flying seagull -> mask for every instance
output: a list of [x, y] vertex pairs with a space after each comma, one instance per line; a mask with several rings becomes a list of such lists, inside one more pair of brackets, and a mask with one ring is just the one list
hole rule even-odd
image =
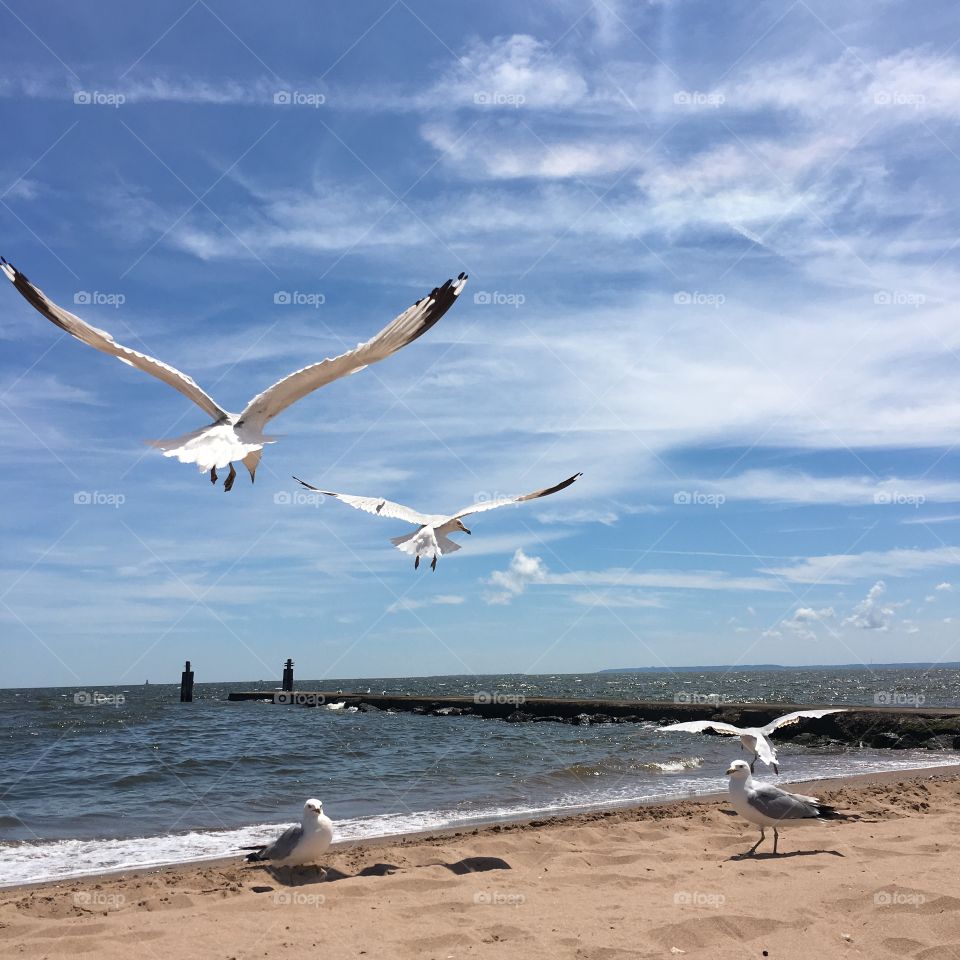
[[493, 499], [475, 503], [451, 515], [432, 515], [422, 514], [411, 508], [381, 498], [357, 496], [322, 490], [296, 477], [297, 482], [311, 490], [338, 499], [355, 508], [392, 519], [402, 520], [417, 526], [418, 530], [412, 534], [391, 538], [391, 542], [400, 550], [414, 557], [415, 570], [419, 566], [421, 558], [431, 557], [431, 569], [435, 571], [438, 558], [446, 553], [452, 553], [462, 548], [448, 536], [455, 532], [472, 533], [462, 522], [462, 518], [499, 507], [531, 500], [553, 494], [571, 485], [583, 474], [578, 473], [555, 485], [520, 496]]
[[762, 727], [741, 728], [729, 723], [714, 721], [697, 721], [683, 722], [660, 727], [660, 731], [673, 731], [697, 733], [707, 731], [740, 737], [742, 749], [747, 749], [754, 754], [749, 766], [751, 773], [758, 758], [768, 765], [773, 767], [775, 773], [779, 774], [776, 749], [770, 738], [771, 733], [782, 727], [795, 724], [805, 718], [819, 718], [832, 713], [845, 712], [847, 708], [832, 708], [832, 709], [797, 711], [779, 717]]
[[270, 861], [273, 866], [285, 867], [316, 863], [318, 859], [330, 846], [333, 836], [333, 823], [323, 812], [322, 801], [315, 799], [308, 799], [304, 806], [301, 824], [289, 827], [272, 843], [251, 853], [246, 857], [247, 861], [255, 862]]
[[855, 815], [844, 814], [810, 796], [790, 793], [774, 785], [755, 780], [747, 763], [741, 759], [732, 762], [726, 773], [729, 777], [729, 795], [735, 810], [747, 820], [760, 826], [761, 832], [760, 838], [747, 854], [752, 856], [765, 838], [765, 828], [772, 825], [774, 834], [773, 854], [777, 853], [779, 827], [816, 823], [832, 820], [857, 819]]
[[240, 460], [247, 468], [252, 482], [265, 445], [276, 440], [262, 433], [268, 422], [289, 406], [317, 389], [389, 356], [427, 332], [451, 307], [466, 283], [467, 276], [462, 273], [416, 302], [370, 340], [345, 353], [302, 368], [284, 378], [253, 398], [240, 413], [229, 412], [220, 406], [189, 376], [157, 359], [117, 343], [109, 333], [94, 327], [57, 305], [6, 260], [0, 257], [0, 268], [28, 302], [53, 323], [77, 339], [157, 378], [181, 392], [214, 419], [210, 424], [179, 437], [150, 442], [168, 457], [176, 457], [180, 462], [197, 464], [201, 472], [209, 472], [212, 484], [217, 482], [217, 470], [229, 466], [229, 473], [224, 482], [225, 492], [232, 488], [236, 474], [234, 461]]

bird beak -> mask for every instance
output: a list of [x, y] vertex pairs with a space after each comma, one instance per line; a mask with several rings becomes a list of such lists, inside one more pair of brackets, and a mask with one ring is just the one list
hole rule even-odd
[[464, 532], [469, 535], [472, 535], [472, 531], [461, 524], [463, 531]]
[[727, 775], [732, 775], [735, 771], [735, 770], [731, 765], [731, 767], [727, 769], [726, 774]]

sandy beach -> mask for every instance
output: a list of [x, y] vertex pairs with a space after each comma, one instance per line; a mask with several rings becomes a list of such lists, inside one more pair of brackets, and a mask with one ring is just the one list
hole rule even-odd
[[339, 957], [456, 958], [464, 957], [699, 958], [907, 957], [922, 960], [960, 957], [960, 889], [956, 853], [960, 828], [960, 767], [909, 774], [885, 774], [799, 785], [790, 788], [819, 794], [837, 807], [862, 814], [864, 820], [783, 830], [779, 856], [740, 857], [756, 840], [756, 829], [734, 815], [724, 796], [336, 848], [328, 858], [326, 880], [308, 869], [281, 876], [238, 859], [0, 890], [0, 953], [20, 957], [168, 958]]

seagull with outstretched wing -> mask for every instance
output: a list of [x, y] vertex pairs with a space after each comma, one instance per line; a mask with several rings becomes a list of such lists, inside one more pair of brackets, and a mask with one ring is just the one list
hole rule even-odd
[[292, 373], [253, 398], [241, 413], [233, 413], [220, 406], [190, 377], [168, 364], [118, 343], [109, 333], [92, 326], [56, 304], [7, 261], [0, 256], [0, 268], [25, 299], [50, 321], [75, 338], [163, 381], [186, 396], [213, 418], [212, 423], [177, 438], [151, 441], [167, 457], [174, 457], [184, 463], [194, 463], [216, 483], [217, 470], [229, 466], [229, 473], [224, 482], [225, 492], [232, 488], [236, 474], [234, 461], [240, 460], [247, 468], [253, 482], [264, 445], [276, 441], [263, 433], [268, 422], [289, 406], [321, 387], [388, 357], [427, 332], [452, 307], [468, 279], [464, 273], [440, 286], [408, 308], [370, 340], [343, 354], [314, 363]]
[[500, 507], [540, 498], [559, 492], [574, 483], [582, 474], [578, 473], [555, 485], [523, 495], [479, 501], [451, 515], [427, 515], [405, 506], [382, 498], [357, 496], [322, 490], [296, 477], [294, 479], [308, 489], [337, 499], [356, 509], [392, 519], [402, 520], [418, 527], [416, 532], [403, 536], [391, 538], [391, 542], [400, 550], [414, 557], [414, 567], [418, 568], [422, 557], [431, 557], [431, 569], [435, 571], [438, 557], [459, 550], [461, 546], [450, 538], [450, 534], [457, 532], [472, 533], [462, 522], [462, 518]]
[[741, 747], [754, 754], [749, 766], [751, 773], [758, 758], [779, 773], [776, 749], [769, 736], [779, 728], [795, 724], [806, 718], [814, 719], [838, 712], [845, 712], [846, 708], [832, 708], [828, 709], [797, 711], [778, 717], [762, 727], [742, 728], [725, 722], [708, 720], [683, 722], [660, 727], [659, 731], [682, 732], [711, 732], [722, 735], [738, 736], [741, 741]]

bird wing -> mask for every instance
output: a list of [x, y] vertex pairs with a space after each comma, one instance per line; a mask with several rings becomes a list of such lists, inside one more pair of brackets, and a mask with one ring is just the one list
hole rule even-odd
[[580, 477], [583, 473], [577, 473], [558, 484], [523, 495], [512, 497], [506, 497], [483, 501], [472, 505], [459, 511], [447, 519], [451, 520], [458, 519], [474, 514], [494, 509], [503, 506], [548, 496], [568, 487]]
[[713, 721], [689, 721], [663, 726], [658, 729], [662, 731], [675, 731], [696, 733], [711, 730], [719, 734], [740, 736], [744, 731], [737, 727], [723, 722]]
[[816, 818], [819, 814], [818, 805], [808, 797], [789, 793], [769, 784], [753, 781], [746, 791], [747, 800], [750, 806], [759, 813], [774, 820], [809, 819]]
[[760, 729], [764, 734], [769, 734], [782, 727], [792, 725], [798, 723], [801, 719], [808, 718], [818, 718], [830, 714], [840, 712], [846, 712], [846, 708], [833, 708], [829, 709], [796, 711], [775, 719]]
[[327, 496], [335, 498], [359, 510], [393, 519], [397, 519], [418, 525], [428, 524], [434, 518], [421, 514], [409, 507], [382, 498], [357, 496], [322, 490], [295, 477], [292, 478], [309, 489]]
[[283, 860], [290, 856], [303, 836], [303, 826], [298, 824], [288, 828], [274, 841], [262, 850], [259, 854], [258, 859]]
[[217, 420], [227, 417], [227, 413], [190, 377], [173, 367], [157, 359], [117, 343], [109, 333], [88, 324], [75, 315], [63, 309], [52, 301], [20, 272], [0, 256], [0, 267], [23, 297], [37, 310], [58, 327], [82, 342], [149, 374], [175, 388]]
[[775, 765], [777, 762], [776, 749], [766, 735], [759, 731], [759, 735], [755, 737], [755, 742], [754, 751], [759, 759], [767, 765]]
[[462, 273], [455, 280], [451, 279], [408, 308], [370, 340], [345, 353], [302, 368], [279, 381], [252, 399], [242, 413], [240, 419], [252, 421], [261, 427], [289, 406], [320, 387], [386, 358], [424, 334], [450, 309], [466, 283], [468, 277]]

